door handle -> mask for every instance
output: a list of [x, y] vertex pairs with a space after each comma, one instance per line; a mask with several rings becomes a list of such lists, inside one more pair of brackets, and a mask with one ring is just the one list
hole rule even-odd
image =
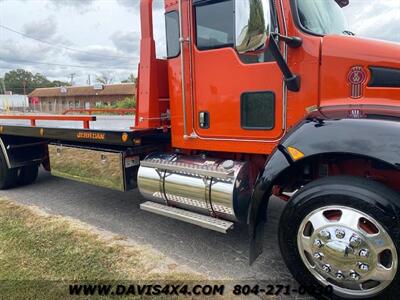
[[208, 129], [210, 126], [210, 120], [209, 113], [203, 111], [199, 113], [199, 124], [200, 128], [204, 129]]

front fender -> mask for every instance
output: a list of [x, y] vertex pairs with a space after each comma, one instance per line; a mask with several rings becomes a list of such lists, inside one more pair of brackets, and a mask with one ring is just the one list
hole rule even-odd
[[281, 146], [285, 148], [292, 146], [304, 153], [304, 158], [319, 154], [335, 153], [352, 154], [374, 158], [391, 165], [395, 168], [400, 169], [400, 122], [388, 119], [307, 119], [300, 123], [291, 134], [286, 137]]
[[341, 111], [342, 117], [336, 110], [334, 118], [320, 111], [314, 112], [301, 122], [288, 134], [269, 158], [262, 173], [257, 180], [253, 193], [249, 209], [248, 220], [250, 240], [250, 264], [254, 261], [262, 251], [263, 230], [266, 220], [266, 213], [273, 186], [278, 182], [279, 177], [295, 163], [287, 151], [287, 147], [293, 147], [301, 151], [304, 155], [303, 159], [316, 155], [333, 153], [342, 154], [350, 154], [377, 159], [394, 168], [400, 170], [400, 117], [375, 114], [367, 114], [362, 118], [349, 118], [348, 111]]

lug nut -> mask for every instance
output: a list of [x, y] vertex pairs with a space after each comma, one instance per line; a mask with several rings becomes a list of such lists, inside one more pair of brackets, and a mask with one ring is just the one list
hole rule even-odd
[[365, 249], [361, 249], [359, 252], [359, 256], [364, 257], [368, 257], [369, 255], [369, 250]]
[[340, 280], [344, 279], [344, 274], [339, 270], [338, 272], [337, 270], [336, 277], [336, 278]]
[[323, 242], [320, 240], [315, 240], [314, 242], [314, 246], [315, 246], [319, 248], [320, 248], [324, 246]]
[[354, 270], [350, 271], [350, 279], [355, 280], [353, 281], [358, 281], [360, 279], [360, 275], [354, 271], [352, 271]]
[[359, 262], [358, 264], [358, 268], [363, 271], [367, 271], [369, 270], [369, 266], [367, 264]]
[[361, 238], [358, 236], [353, 234], [350, 239], [349, 242], [350, 242], [350, 246], [354, 248], [354, 247], [358, 247], [361, 243]]
[[322, 266], [322, 268], [325, 272], [330, 273], [332, 270], [331, 266], [328, 264], [326, 264]]
[[340, 239], [343, 239], [345, 236], [345, 231], [340, 229], [337, 229], [335, 232], [336, 237]]
[[314, 258], [320, 260], [322, 260], [323, 256], [324, 257], [323, 253], [319, 252], [317, 252], [314, 254]]
[[329, 232], [325, 230], [323, 230], [319, 233], [320, 237], [327, 239], [330, 239], [331, 236]]

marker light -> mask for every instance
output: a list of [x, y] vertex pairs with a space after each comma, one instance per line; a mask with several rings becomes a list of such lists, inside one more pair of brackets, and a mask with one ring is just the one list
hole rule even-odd
[[290, 155], [294, 161], [296, 161], [304, 157], [305, 156], [304, 153], [303, 153], [299, 150], [293, 147], [289, 146], [287, 149]]
[[130, 136], [126, 133], [123, 133], [121, 137], [121, 139], [124, 143], [128, 141], [129, 137]]

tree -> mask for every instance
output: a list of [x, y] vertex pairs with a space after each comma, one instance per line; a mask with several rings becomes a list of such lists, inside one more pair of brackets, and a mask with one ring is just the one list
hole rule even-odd
[[[118, 102], [112, 105], [108, 105], [100, 104], [96, 105], [96, 108], [119, 109], [132, 109], [136, 108], [136, 101], [135, 97], [127, 97], [122, 100], [116, 101]], [[118, 112], [115, 113], [118, 114]]]
[[114, 79], [113, 76], [104, 72], [101, 75], [96, 77], [96, 82], [100, 83], [105, 85], [110, 84], [112, 83]]
[[4, 77], [4, 84], [7, 90], [7, 91], [11, 91], [15, 94], [27, 94], [33, 91], [34, 90], [33, 81], [33, 75], [31, 72], [23, 70], [24, 69], [17, 69], [6, 73]]
[[36, 88], [41, 88], [50, 87], [52, 86], [52, 82], [49, 80], [43, 75], [39, 73], [37, 73], [33, 76], [32, 81], [32, 86], [34, 86]]
[[121, 83], [135, 83], [136, 85], [137, 78], [132, 74], [130, 74], [128, 78], [125, 80], [121, 81]]
[[39, 73], [33, 74], [31, 72], [21, 69], [16, 69], [18, 70], [13, 70], [6, 73], [4, 77], [4, 85], [6, 90], [10, 91], [14, 94], [27, 94], [31, 93], [34, 89], [39, 88], [56, 87], [65, 86], [69, 86], [70, 84], [65, 82], [59, 81], [51, 81], [42, 74]]
[[125, 99], [116, 103], [115, 108], [124, 109], [131, 109], [136, 108], [136, 101], [134, 97], [126, 97]]
[[61, 87], [70, 86], [72, 85], [68, 82], [58, 81], [60, 80], [53, 80], [55, 81], [51, 81], [53, 82], [51, 83], [53, 87]]

